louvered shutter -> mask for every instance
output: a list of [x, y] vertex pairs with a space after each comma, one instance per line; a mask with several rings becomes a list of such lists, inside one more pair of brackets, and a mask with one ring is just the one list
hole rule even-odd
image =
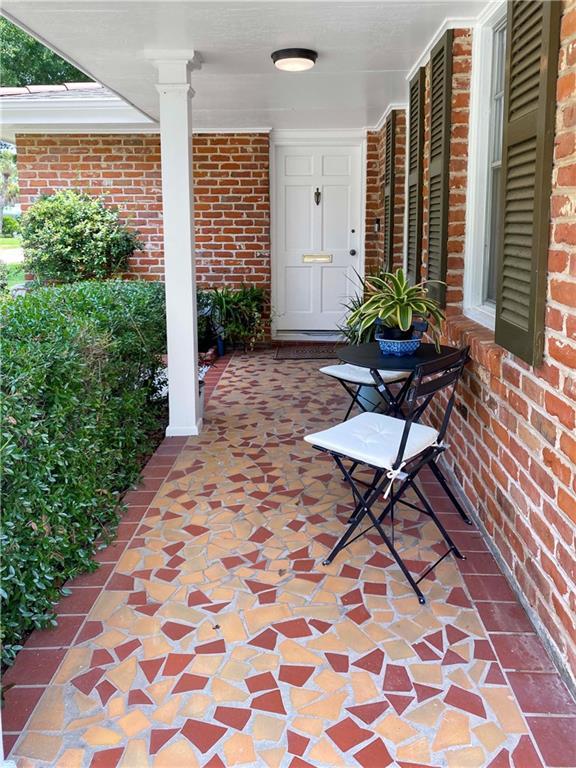
[[407, 277], [411, 284], [419, 282], [421, 265], [422, 225], [422, 184], [424, 128], [425, 70], [422, 66], [410, 82], [409, 87], [409, 125], [408, 148], [407, 233]]
[[394, 227], [394, 195], [395, 175], [394, 171], [395, 155], [396, 112], [393, 110], [386, 119], [385, 128], [385, 147], [384, 170], [384, 263], [386, 271], [391, 271], [393, 267]]
[[[453, 30], [447, 30], [441, 39], [431, 51], [430, 119], [429, 202], [428, 251], [428, 279], [445, 281], [447, 265], [447, 242], [451, 111], [452, 69], [452, 52]], [[445, 306], [445, 285], [434, 284], [429, 287], [429, 294]]]
[[551, 184], [554, 139], [555, 101], [561, 7], [558, 1], [514, 0], [508, 4], [506, 70], [504, 110], [502, 176], [503, 221], [498, 257], [498, 283], [495, 338], [498, 343], [532, 365], [542, 361], [544, 343], [544, 329]]

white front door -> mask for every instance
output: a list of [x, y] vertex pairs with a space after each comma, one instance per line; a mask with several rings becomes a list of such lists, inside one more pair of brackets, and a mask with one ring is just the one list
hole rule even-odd
[[273, 265], [275, 326], [278, 331], [335, 331], [345, 315], [343, 303], [358, 290], [358, 281], [354, 271], [361, 271], [362, 226], [361, 183], [361, 148], [357, 146], [277, 146], [275, 160], [275, 191]]

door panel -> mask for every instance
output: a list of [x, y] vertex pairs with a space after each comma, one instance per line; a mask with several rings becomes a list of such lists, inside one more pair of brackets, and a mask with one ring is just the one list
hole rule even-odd
[[360, 147], [280, 146], [276, 148], [275, 232], [273, 278], [275, 282], [275, 312], [277, 329], [283, 331], [335, 331], [345, 313], [343, 304], [356, 290], [354, 270], [359, 270], [361, 252]]

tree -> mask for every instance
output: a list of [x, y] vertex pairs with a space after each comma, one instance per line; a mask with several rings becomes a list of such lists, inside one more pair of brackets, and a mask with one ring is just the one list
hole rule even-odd
[[0, 52], [2, 64], [0, 71], [0, 86], [5, 87], [9, 86], [18, 87], [35, 84], [61, 84], [65, 82], [79, 82], [90, 81], [89, 77], [64, 60], [44, 45], [4, 18], [0, 18]]
[[16, 201], [18, 197], [18, 191], [16, 157], [13, 151], [3, 148], [0, 152], [0, 234], [2, 234], [4, 213], [4, 208], [8, 205]]

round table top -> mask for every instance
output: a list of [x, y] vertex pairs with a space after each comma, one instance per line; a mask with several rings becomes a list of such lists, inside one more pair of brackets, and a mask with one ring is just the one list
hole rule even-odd
[[343, 362], [366, 368], [395, 371], [400, 370], [407, 370], [412, 371], [424, 363], [439, 359], [448, 354], [458, 351], [456, 347], [440, 346], [440, 352], [436, 351], [435, 345], [430, 343], [422, 343], [418, 349], [413, 355], [401, 357], [389, 355], [383, 355], [378, 344], [374, 342], [357, 345], [349, 345], [338, 350], [338, 356]]

